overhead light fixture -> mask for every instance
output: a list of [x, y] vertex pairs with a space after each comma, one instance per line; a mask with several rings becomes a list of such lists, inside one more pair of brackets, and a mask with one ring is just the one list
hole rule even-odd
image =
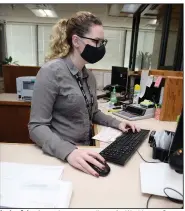
[[148, 23], [150, 25], [157, 25], [158, 22], [157, 19], [151, 19], [153, 20], [149, 20]]
[[157, 24], [157, 19], [154, 19], [153, 22], [153, 24]]
[[31, 11], [38, 17], [47, 17], [46, 12], [45, 14], [44, 10], [40, 9], [32, 9]]
[[44, 17], [53, 18], [57, 18], [58, 16], [57, 14], [51, 6], [49, 5], [43, 4], [45, 5], [40, 4], [42, 5], [32, 5], [34, 4], [30, 5], [29, 4], [25, 6], [32, 11], [37, 17]]
[[44, 9], [44, 11], [47, 16], [47, 17], [51, 17], [56, 18], [58, 17], [55, 11], [54, 10]]
[[142, 4], [124, 4], [122, 9], [121, 12], [130, 13], [135, 13], [137, 10], [141, 5]]

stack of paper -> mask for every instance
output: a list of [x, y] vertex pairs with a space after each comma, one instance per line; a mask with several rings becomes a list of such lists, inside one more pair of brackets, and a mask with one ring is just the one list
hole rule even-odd
[[5, 162], [1, 162], [0, 165], [0, 170], [1, 168], [0, 174], [0, 178], [2, 179], [6, 178], [13, 179], [17, 178], [23, 180], [21, 181], [26, 180], [26, 181], [31, 179], [33, 180], [39, 178], [54, 181], [61, 179], [64, 168], [63, 166], [53, 166], [41, 165], [25, 164], [11, 163]]
[[60, 166], [47, 166], [23, 164], [9, 163], [3, 163], [3, 161], [0, 165], [0, 207], [19, 208], [68, 208], [69, 206], [72, 193], [72, 186], [71, 182], [63, 181], [61, 179], [62, 173], [64, 168]]
[[109, 142], [107, 143], [115, 141], [116, 138], [122, 134], [123, 133], [119, 130], [109, 127], [103, 127], [101, 131], [96, 135], [92, 138], [103, 142]]

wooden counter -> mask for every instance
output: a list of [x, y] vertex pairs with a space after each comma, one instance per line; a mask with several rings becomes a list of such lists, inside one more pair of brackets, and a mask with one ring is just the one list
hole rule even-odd
[[28, 124], [29, 120], [31, 103], [29, 102], [25, 102], [18, 99], [16, 94], [12, 94], [4, 93], [0, 95], [0, 141], [1, 143], [4, 139], [5, 140], [10, 143], [33, 143], [29, 138], [28, 128]]

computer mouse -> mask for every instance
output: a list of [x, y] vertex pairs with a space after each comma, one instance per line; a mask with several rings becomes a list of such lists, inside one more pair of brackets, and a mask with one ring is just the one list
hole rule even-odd
[[98, 159], [96, 159], [97, 161], [101, 163], [101, 164], [105, 166], [105, 168], [103, 169], [101, 169], [95, 165], [89, 162], [87, 162], [99, 175], [100, 176], [105, 177], [103, 176], [107, 176], [110, 172], [110, 168], [108, 164], [106, 163], [104, 163]]

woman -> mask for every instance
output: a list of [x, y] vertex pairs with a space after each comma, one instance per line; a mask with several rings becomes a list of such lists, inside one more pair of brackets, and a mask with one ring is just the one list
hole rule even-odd
[[54, 26], [50, 46], [50, 54], [47, 61], [41, 68], [38, 73], [34, 88], [29, 126], [30, 138], [46, 153], [66, 161], [74, 167], [97, 177], [99, 176], [97, 172], [91, 168], [87, 161], [101, 168], [105, 168], [98, 160], [105, 162], [104, 158], [97, 153], [89, 150], [82, 150], [78, 149], [77, 145], [91, 145], [92, 129], [92, 123], [99, 124], [119, 129], [126, 132], [130, 126], [133, 131], [138, 130], [135, 126], [128, 122], [121, 122], [110, 116], [103, 114], [98, 108], [96, 93], [96, 82], [92, 73], [85, 68], [85, 64], [97, 62], [102, 59], [105, 54], [105, 46], [107, 42], [104, 38], [104, 33], [102, 23], [96, 16], [88, 12], [79, 12], [68, 20], [61, 20]]

